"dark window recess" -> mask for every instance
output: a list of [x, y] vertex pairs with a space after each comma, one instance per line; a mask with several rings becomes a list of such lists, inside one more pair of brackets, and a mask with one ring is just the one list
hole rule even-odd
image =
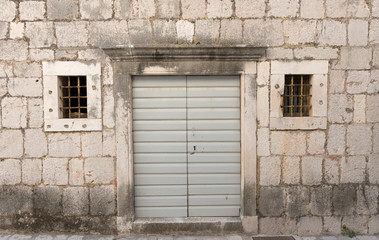
[[87, 81], [86, 76], [59, 76], [60, 98], [60, 118], [87, 118]]
[[282, 101], [283, 117], [305, 117], [311, 115], [311, 75], [285, 75], [284, 95], [282, 97]]

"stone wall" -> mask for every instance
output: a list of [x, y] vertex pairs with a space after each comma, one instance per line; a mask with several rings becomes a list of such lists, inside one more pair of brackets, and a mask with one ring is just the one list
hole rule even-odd
[[[0, 229], [59, 231], [93, 231], [107, 233], [116, 232], [116, 154], [112, 64], [101, 48], [135, 45], [246, 45], [267, 47], [266, 56], [258, 63], [257, 94], [258, 119], [257, 142], [258, 164], [257, 168], [259, 232], [266, 234], [296, 234], [303, 235], [340, 234], [341, 225], [345, 225], [359, 234], [379, 234], [379, 45], [379, 0], [44, 0], [39, 1], [19, 0], [0, 0], [0, 107]], [[97, 60], [102, 64], [102, 98], [103, 130], [99, 132], [47, 133], [43, 131], [42, 61], [59, 61], [83, 60]], [[270, 131], [270, 69], [272, 60], [306, 60], [310, 59], [329, 60], [328, 87], [328, 122], [326, 130], [301, 131]]]

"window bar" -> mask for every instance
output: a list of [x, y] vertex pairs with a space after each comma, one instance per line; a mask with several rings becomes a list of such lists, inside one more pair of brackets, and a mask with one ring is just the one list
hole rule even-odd
[[77, 79], [78, 96], [78, 118], [81, 118], [81, 113], [80, 98], [80, 76], [78, 76]]
[[69, 102], [68, 106], [69, 118], [71, 118], [71, 83], [70, 85], [71, 81], [71, 77], [69, 75], [68, 77], [68, 85], [67, 83], [68, 87], [67, 89], [68, 91], [68, 98]]
[[291, 112], [291, 117], [293, 117], [293, 112], [294, 106], [293, 108], [294, 104], [294, 75], [291, 75], [291, 95], [290, 97], [291, 101], [291, 105], [292, 107], [290, 108]]
[[300, 117], [302, 117], [303, 113], [303, 75], [301, 75], [301, 85], [300, 100]]

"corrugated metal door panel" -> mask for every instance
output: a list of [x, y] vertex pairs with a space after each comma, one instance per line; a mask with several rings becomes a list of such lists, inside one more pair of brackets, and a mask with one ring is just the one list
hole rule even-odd
[[181, 143], [173, 142], [165, 143], [159, 142], [155, 142], [157, 143], [134, 143], [134, 152], [137, 153], [177, 153], [186, 152], [186, 148], [187, 144], [185, 142]]
[[238, 163], [207, 163], [201, 162], [203, 163], [189, 163], [188, 166], [188, 171], [192, 173], [194, 172], [197, 173], [239, 173], [240, 171], [240, 164]]
[[183, 196], [147, 196], [139, 197], [139, 196], [135, 198], [136, 202], [135, 206], [138, 207], [186, 207], [187, 205], [187, 196], [186, 194]]
[[189, 130], [188, 133], [188, 140], [191, 141], [219, 141], [220, 139], [223, 141], [240, 141], [240, 131], [237, 130], [233, 131], [221, 131], [223, 130], [217, 131], [193, 131]]
[[135, 174], [135, 184], [136, 186], [143, 185], [180, 185], [187, 184], [187, 174]]
[[205, 162], [204, 159], [206, 159], [206, 162], [211, 163], [228, 163], [226, 162], [233, 163], [240, 163], [240, 153], [197, 153], [188, 156], [188, 163], [201, 163]]
[[165, 109], [161, 108], [163, 109], [137, 109], [133, 110], [133, 119], [138, 120], [185, 120], [186, 118], [186, 110], [184, 109]]
[[163, 87], [171, 88], [176, 87], [186, 87], [186, 77], [184, 76], [148, 76], [150, 77], [142, 76], [134, 76], [133, 79], [132, 84], [133, 88], [145, 88], [158, 87], [156, 88]]
[[197, 130], [239, 130], [240, 128], [240, 119], [230, 120], [224, 119], [226, 120], [188, 120], [188, 125], [187, 129], [190, 130], [196, 129]]
[[173, 185], [169, 186], [163, 185], [165, 186], [161, 186], [157, 185], [159, 186], [136, 186], [135, 189], [135, 196], [172, 196], [170, 195], [178, 196], [183, 195], [181, 196], [186, 196], [187, 194], [187, 185]]
[[147, 131], [168, 130], [170, 131], [175, 130], [181, 130], [186, 129], [186, 120], [151, 120], [147, 121], [139, 120], [141, 121], [134, 120], [133, 123], [133, 130], [143, 130]]
[[228, 97], [239, 97], [240, 93], [240, 88], [238, 87], [193, 87], [187, 89], [187, 97], [190, 98], [195, 98], [202, 97], [200, 98], [211, 97], [219, 97], [223, 98]]
[[188, 142], [188, 151], [191, 155], [192, 154], [200, 152], [202, 153], [205, 152], [240, 152], [240, 143], [238, 142]]
[[228, 185], [189, 185], [188, 190], [188, 194], [191, 195], [210, 195], [214, 194], [217, 195], [223, 194], [230, 195], [235, 195], [240, 194], [240, 185], [238, 184], [232, 184]]
[[189, 205], [192, 206], [205, 206], [203, 205], [212, 206], [219, 206], [230, 205], [239, 206], [240, 202], [240, 196], [239, 194], [235, 195], [231, 195], [227, 194], [229, 195], [207, 195], [203, 196], [199, 195], [193, 196], [189, 195]]
[[238, 174], [205, 174], [189, 173], [188, 176], [188, 184], [190, 184], [203, 185], [201, 184], [209, 185], [213, 184], [217, 185], [232, 184], [239, 184], [240, 182], [240, 175]]
[[239, 81], [239, 77], [233, 76], [187, 76], [187, 86], [190, 87], [239, 87], [240, 85]]
[[189, 98], [187, 101], [189, 106], [193, 108], [215, 108], [219, 107], [228, 108], [235, 108], [240, 106], [240, 99], [238, 98]]
[[154, 108], [185, 108], [186, 106], [186, 99], [184, 98], [165, 98], [167, 99], [162, 98], [157, 101], [157, 99], [153, 98], [148, 99], [144, 98], [140, 98], [142, 99], [134, 99], [133, 102], [133, 108], [136, 109], [140, 109], [149, 108], [147, 109]]
[[185, 98], [186, 96], [186, 89], [185, 87], [181, 88], [165, 88], [161, 87], [163, 88], [134, 88], [133, 91], [133, 97], [136, 98], [176, 98], [181, 97]]
[[187, 206], [182, 206], [184, 207], [136, 207], [135, 209], [135, 213], [136, 217], [186, 217], [187, 215]]
[[198, 120], [207, 119], [239, 119], [240, 117], [240, 109], [238, 108], [188, 108], [187, 113], [187, 118], [192, 120], [193, 119], [200, 119]]
[[187, 173], [187, 164], [185, 163], [169, 163], [145, 164], [147, 163], [137, 164], [135, 162], [134, 166], [134, 170], [135, 174], [147, 174], [152, 173], [157, 174], [161, 174], [168, 173], [166, 174], [175, 173]]
[[186, 131], [135, 131], [134, 136], [134, 142], [169, 142], [186, 141], [186, 137], [187, 137]]
[[189, 216], [208, 217], [215, 217], [234, 216], [239, 216], [239, 211], [240, 207], [239, 205], [237, 206], [191, 206], [189, 209]]
[[187, 158], [186, 153], [135, 153], [134, 155], [134, 159], [133, 159], [135, 164], [142, 163], [187, 163]]

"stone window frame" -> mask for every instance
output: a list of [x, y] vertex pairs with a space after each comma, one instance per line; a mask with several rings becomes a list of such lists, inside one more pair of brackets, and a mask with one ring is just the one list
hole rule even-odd
[[[44, 130], [47, 132], [59, 132], [82, 131], [102, 131], [101, 96], [101, 83], [100, 79], [101, 73], [101, 65], [99, 62], [85, 61], [58, 61], [56, 62], [43, 62], [43, 80], [44, 124]], [[86, 76], [87, 94], [87, 118], [59, 118], [59, 76]]]
[[[119, 233], [153, 233], [168, 232], [175, 228], [181, 231], [188, 232], [200, 223], [205, 231], [212, 229], [217, 232], [228, 231], [243, 231], [257, 234], [258, 228], [258, 219], [256, 207], [256, 129], [256, 94], [257, 60], [265, 54], [265, 48], [243, 47], [202, 47], [193, 46], [189, 47], [139, 47], [104, 49], [105, 53], [112, 59], [115, 97], [116, 134], [117, 198], [117, 229]], [[163, 218], [135, 219], [134, 211], [134, 174], [133, 170], [132, 107], [132, 77], [139, 75], [237, 75], [241, 78], [241, 192], [241, 204], [240, 217], [204, 217], [172, 218]]]
[[[271, 71], [270, 78], [271, 76], [270, 91], [270, 130], [303, 130], [326, 129], [327, 125], [327, 97], [328, 75], [328, 60], [306, 60], [302, 61], [271, 61]], [[311, 91], [311, 96], [312, 115], [307, 117], [283, 117], [281, 97], [284, 93], [285, 75], [291, 75], [289, 74], [300, 75], [311, 75], [311, 80], [312, 84]]]

